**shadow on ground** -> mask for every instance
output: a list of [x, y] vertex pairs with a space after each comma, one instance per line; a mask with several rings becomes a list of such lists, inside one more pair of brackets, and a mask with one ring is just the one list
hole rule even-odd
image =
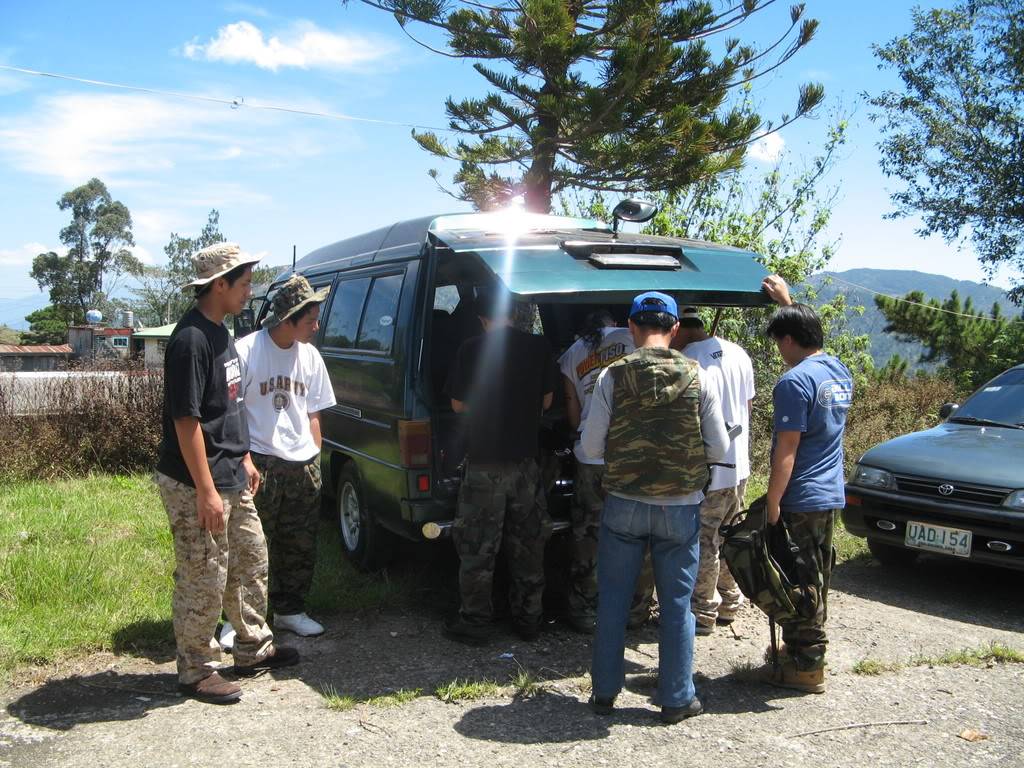
[[999, 630], [1024, 632], [1024, 572], [1003, 569], [961, 561], [953, 557], [921, 556], [913, 565], [902, 567], [885, 566], [872, 559], [857, 559], [840, 564], [833, 572], [831, 589], [907, 610]]
[[75, 676], [52, 680], [11, 702], [7, 708], [8, 714], [28, 724], [66, 732], [79, 725], [99, 722], [128, 721], [145, 717], [149, 711], [179, 704], [184, 701], [177, 692], [177, 676], [173, 674], [118, 674], [111, 671], [87, 676]]

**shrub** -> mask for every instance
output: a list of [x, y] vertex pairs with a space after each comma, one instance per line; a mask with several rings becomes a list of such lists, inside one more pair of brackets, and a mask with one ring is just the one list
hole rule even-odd
[[147, 370], [136, 363], [103, 361], [56, 374], [29, 376], [0, 375], [0, 479], [48, 479], [63, 476], [75, 476], [96, 471], [117, 473], [150, 470], [155, 464], [160, 441], [163, 391], [162, 371]]

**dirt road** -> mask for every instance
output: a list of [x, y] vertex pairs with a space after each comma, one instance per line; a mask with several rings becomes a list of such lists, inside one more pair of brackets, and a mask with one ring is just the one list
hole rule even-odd
[[[697, 687], [708, 713], [674, 727], [661, 726], [651, 701], [657, 662], [656, 628], [631, 634], [627, 686], [614, 716], [598, 718], [587, 708], [589, 640], [554, 627], [531, 645], [504, 635], [491, 647], [471, 650], [443, 639], [439, 631], [444, 594], [414, 612], [333, 617], [326, 636], [315, 640], [287, 639], [302, 649], [305, 663], [293, 670], [244, 682], [243, 702], [230, 707], [212, 707], [177, 697], [170, 654], [151, 659], [96, 655], [67, 667], [22, 673], [2, 696], [0, 766], [211, 766], [216, 765], [365, 766], [402, 765], [529, 766], [667, 766], [701, 764], [717, 766], [1024, 766], [1024, 664], [920, 664], [920, 658], [997, 642], [1024, 652], [1024, 574], [976, 568], [943, 559], [924, 559], [913, 571], [892, 571], [862, 559], [838, 565], [830, 605], [830, 668], [826, 695], [794, 695], [749, 681], [742, 666], [757, 662], [768, 638], [766, 623], [750, 608], [733, 627], [696, 641]], [[446, 704], [434, 695], [435, 688], [456, 679], [493, 680], [505, 687], [480, 699]], [[322, 690], [364, 699], [403, 689], [421, 693], [400, 707], [361, 702], [345, 712], [327, 709]], [[854, 666], [866, 659], [901, 668], [876, 675], [857, 674]], [[510, 680], [525, 670], [519, 682], [540, 682], [539, 690], [517, 692]], [[960, 736], [970, 730], [988, 737], [973, 742]]]

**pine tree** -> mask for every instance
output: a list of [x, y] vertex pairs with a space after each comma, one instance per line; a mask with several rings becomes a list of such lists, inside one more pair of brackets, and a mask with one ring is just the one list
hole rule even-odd
[[449, 98], [446, 103], [451, 128], [464, 136], [452, 143], [431, 132], [412, 133], [421, 146], [436, 156], [459, 161], [456, 196], [488, 209], [521, 194], [529, 211], [549, 212], [553, 195], [568, 188], [626, 193], [638, 189], [672, 192], [740, 165], [748, 145], [812, 110], [824, 97], [819, 84], [801, 86], [794, 111], [773, 123], [729, 100], [732, 93], [778, 69], [813, 38], [818, 21], [804, 18], [804, 4], [791, 6], [787, 30], [763, 50], [726, 35], [777, 0], [738, 0], [720, 11], [706, 0], [364, 0], [367, 5], [392, 13], [408, 35], [414, 25], [442, 31], [448, 51], [417, 41], [442, 55], [475, 61], [474, 68], [492, 87], [484, 98]]

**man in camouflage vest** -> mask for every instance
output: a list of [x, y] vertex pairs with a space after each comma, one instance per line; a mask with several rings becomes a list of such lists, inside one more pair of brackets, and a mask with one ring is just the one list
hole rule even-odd
[[700, 366], [669, 347], [678, 329], [678, 308], [672, 296], [651, 291], [633, 299], [629, 324], [637, 350], [606, 368], [599, 376], [581, 439], [585, 456], [605, 459], [605, 499], [599, 536], [597, 621], [593, 651], [591, 707], [599, 714], [610, 714], [624, 682], [625, 635], [631, 599], [646, 548], [650, 546], [660, 606], [658, 701], [663, 722], [675, 723], [703, 711], [691, 678], [695, 622], [689, 606], [697, 573], [700, 504], [708, 477], [708, 462], [721, 460], [729, 443], [716, 390], [705, 385]]

